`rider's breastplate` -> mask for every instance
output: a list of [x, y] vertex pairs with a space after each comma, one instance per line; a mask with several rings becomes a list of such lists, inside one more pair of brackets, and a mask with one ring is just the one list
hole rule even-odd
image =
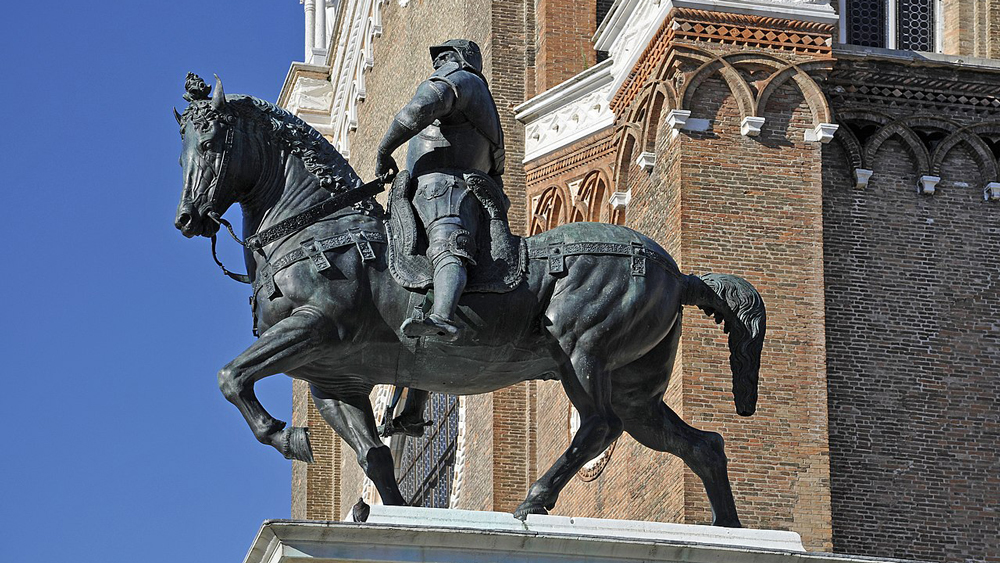
[[492, 148], [490, 142], [469, 122], [464, 120], [460, 123], [449, 124], [436, 121], [410, 140], [407, 153], [407, 167], [414, 177], [433, 171], [456, 170], [463, 171], [476, 170], [489, 173], [492, 167]]

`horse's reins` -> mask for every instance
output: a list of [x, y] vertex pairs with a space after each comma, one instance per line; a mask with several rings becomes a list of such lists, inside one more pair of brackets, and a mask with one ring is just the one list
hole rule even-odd
[[[321, 219], [345, 207], [362, 201], [384, 191], [384, 186], [392, 181], [394, 175], [388, 173], [353, 190], [332, 195], [329, 199], [314, 205], [301, 212], [249, 237], [244, 241], [237, 236], [230, 222], [221, 217], [217, 211], [210, 211], [207, 216], [221, 226], [225, 227], [236, 242], [247, 249], [261, 251], [266, 245], [296, 233], [317, 222]], [[214, 233], [211, 238], [211, 249], [213, 259], [225, 275], [238, 282], [248, 284], [252, 283], [249, 275], [232, 272], [224, 267], [216, 252], [217, 237]], [[210, 194], [214, 199], [214, 190], [226, 167], [228, 151], [231, 144], [231, 136], [227, 134], [227, 143], [219, 173], [210, 187]]]

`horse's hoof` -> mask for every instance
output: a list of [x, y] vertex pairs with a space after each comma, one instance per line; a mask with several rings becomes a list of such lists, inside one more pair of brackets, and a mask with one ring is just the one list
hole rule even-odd
[[386, 438], [396, 434], [403, 434], [410, 437], [423, 437], [425, 428], [433, 424], [433, 421], [407, 421], [398, 417], [389, 421], [389, 423], [379, 426], [378, 430], [381, 437]]
[[287, 459], [302, 461], [308, 463], [312, 463], [314, 459], [308, 435], [308, 428], [304, 427], [292, 427], [286, 431], [287, 441], [284, 454]]
[[731, 528], [743, 528], [742, 524], [738, 518], [735, 517], [731, 519], [719, 520], [712, 522], [712, 526]]
[[526, 521], [528, 514], [536, 514], [547, 515], [548, 511], [543, 506], [534, 504], [522, 503], [513, 513], [514, 517], [522, 521]]

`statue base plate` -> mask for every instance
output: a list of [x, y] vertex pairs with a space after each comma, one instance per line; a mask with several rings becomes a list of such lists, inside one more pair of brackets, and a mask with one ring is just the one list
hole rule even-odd
[[381, 506], [375, 505], [365, 523], [271, 520], [263, 524], [243, 563], [392, 563], [415, 562], [455, 563], [568, 563], [573, 562], [596, 563], [682, 562], [689, 563], [822, 563], [892, 561], [852, 556], [805, 552], [797, 533], [784, 531], [718, 528], [709, 526], [533, 515], [524, 523], [505, 513]]

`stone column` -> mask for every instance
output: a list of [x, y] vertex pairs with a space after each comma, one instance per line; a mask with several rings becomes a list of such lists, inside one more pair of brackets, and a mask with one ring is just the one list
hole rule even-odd
[[327, 41], [326, 5], [326, 0], [313, 0], [316, 4], [315, 11], [315, 27], [314, 48], [319, 49], [326, 50], [328, 46]]
[[312, 55], [312, 49], [315, 44], [316, 16], [316, 0], [304, 0], [305, 24], [305, 38], [304, 61], [309, 62]]

